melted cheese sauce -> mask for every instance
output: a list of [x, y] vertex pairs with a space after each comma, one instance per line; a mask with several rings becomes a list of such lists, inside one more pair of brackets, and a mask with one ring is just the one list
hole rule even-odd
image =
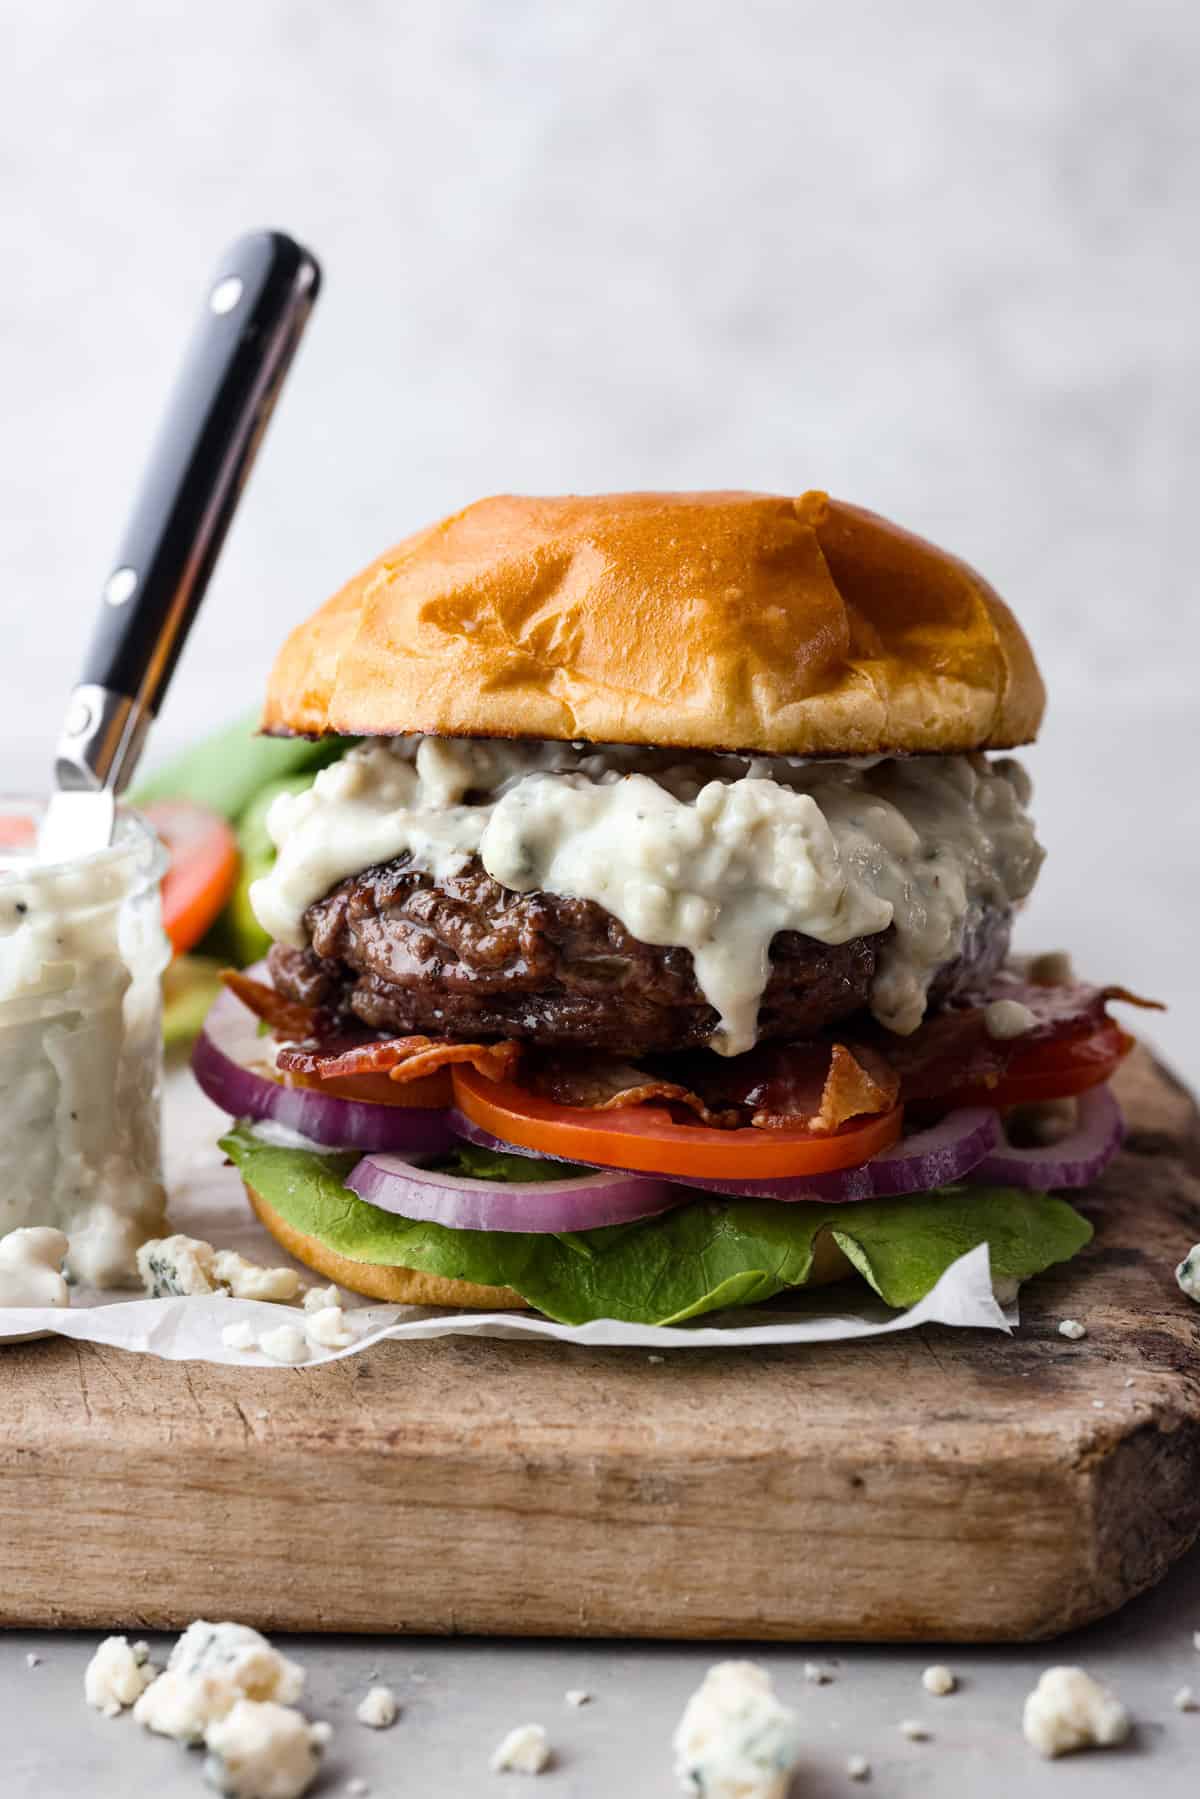
[[160, 977], [170, 952], [160, 922], [157, 888], [162, 856], [147, 826], [127, 814], [120, 818], [113, 848], [70, 865], [40, 866], [32, 855], [6, 851], [0, 870], [0, 1234], [28, 1226], [55, 1226], [70, 1238], [67, 1265], [72, 1278], [102, 1287], [136, 1281], [135, 1253], [144, 1239], [161, 1233], [165, 1199], [159, 1177]]
[[787, 929], [833, 945], [895, 927], [881, 954], [871, 997], [872, 1011], [887, 1028], [906, 1035], [920, 1025], [935, 970], [960, 953], [969, 912], [988, 905], [1007, 910], [1029, 894], [1042, 858], [1027, 811], [1029, 783], [1018, 763], [975, 756], [811, 762], [550, 744], [423, 737], [366, 743], [320, 773], [309, 791], [279, 796], [267, 821], [278, 852], [275, 866], [250, 892], [256, 914], [272, 937], [298, 948], [307, 943], [303, 912], [341, 879], [402, 854], [439, 879], [455, 875], [477, 854], [491, 877], [516, 892], [548, 891], [601, 904], [642, 942], [690, 950], [698, 985], [720, 1018], [711, 1047], [730, 1056], [752, 1048], [773, 936]]

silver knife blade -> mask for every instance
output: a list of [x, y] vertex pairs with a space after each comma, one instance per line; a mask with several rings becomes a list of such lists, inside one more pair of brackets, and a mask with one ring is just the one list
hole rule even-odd
[[111, 843], [115, 820], [115, 797], [111, 790], [81, 791], [58, 790], [51, 796], [38, 830], [38, 858], [41, 863], [56, 864], [72, 862], [106, 848]]

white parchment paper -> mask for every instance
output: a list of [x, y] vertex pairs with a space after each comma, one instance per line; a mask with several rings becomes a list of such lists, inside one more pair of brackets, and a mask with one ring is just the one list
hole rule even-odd
[[[863, 1284], [850, 1283], [797, 1295], [795, 1301], [726, 1312], [689, 1327], [642, 1326], [606, 1319], [569, 1327], [529, 1313], [486, 1313], [374, 1304], [343, 1295], [356, 1340], [338, 1352], [311, 1345], [306, 1368], [358, 1353], [384, 1338], [415, 1339], [459, 1335], [530, 1339], [547, 1338], [574, 1344], [662, 1351], [674, 1349], [823, 1343], [885, 1335], [933, 1323], [965, 1328], [1010, 1329], [1017, 1317], [1015, 1308], [1001, 1308], [993, 1295], [986, 1246], [979, 1246], [958, 1260], [920, 1303], [901, 1314], [884, 1307]], [[0, 1342], [15, 1342], [50, 1333], [175, 1360], [281, 1367], [259, 1351], [231, 1351], [221, 1343], [222, 1328], [234, 1322], [248, 1322], [257, 1334], [289, 1322], [304, 1326], [301, 1307], [212, 1296], [155, 1299], [76, 1288], [69, 1308], [0, 1308]], [[238, 1251], [271, 1267], [291, 1262], [250, 1211], [235, 1169], [225, 1167], [215, 1141], [227, 1122], [180, 1070], [169, 1076], [164, 1117], [171, 1228]], [[308, 1283], [327, 1284], [296, 1262]]]

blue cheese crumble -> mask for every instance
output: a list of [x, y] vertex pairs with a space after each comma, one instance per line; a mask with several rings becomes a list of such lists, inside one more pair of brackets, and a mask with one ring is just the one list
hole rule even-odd
[[768, 1671], [753, 1663], [728, 1661], [714, 1665], [690, 1699], [674, 1735], [675, 1770], [683, 1790], [699, 1799], [784, 1799], [799, 1757], [800, 1741], [798, 1716], [775, 1697]]
[[261, 1634], [249, 1627], [231, 1622], [213, 1623], [198, 1619], [182, 1634], [171, 1653], [165, 1670], [137, 1701], [133, 1717], [147, 1729], [188, 1744], [201, 1742], [209, 1725], [227, 1715], [240, 1700], [273, 1701], [285, 1706], [298, 1699], [304, 1687], [304, 1673], [299, 1666], [279, 1654]]
[[545, 1729], [537, 1724], [524, 1724], [511, 1730], [493, 1752], [490, 1765], [493, 1772], [514, 1772], [531, 1775], [540, 1774], [550, 1765], [551, 1753]]
[[150, 1664], [148, 1644], [138, 1643], [131, 1647], [126, 1637], [114, 1635], [102, 1640], [85, 1669], [84, 1688], [86, 1703], [110, 1717], [135, 1704], [157, 1676], [158, 1670]]
[[65, 1233], [55, 1228], [34, 1226], [15, 1229], [0, 1238], [0, 1307], [67, 1307], [70, 1302], [69, 1290], [61, 1269], [69, 1248], [69, 1240]]
[[1196, 1244], [1177, 1267], [1175, 1272], [1178, 1285], [1184, 1294], [1194, 1301], [1200, 1304], [1200, 1244]]
[[385, 1729], [394, 1724], [399, 1714], [399, 1706], [392, 1688], [382, 1685], [377, 1685], [370, 1688], [356, 1708], [356, 1717], [360, 1723], [374, 1729]]
[[232, 1250], [216, 1250], [210, 1243], [181, 1234], [147, 1241], [137, 1252], [137, 1265], [145, 1290], [153, 1297], [188, 1297], [224, 1293], [236, 1298], [290, 1303], [300, 1295], [301, 1279], [295, 1270], [283, 1267], [265, 1268]]
[[208, 1725], [204, 1740], [206, 1749], [205, 1776], [210, 1785], [230, 1799], [300, 1799], [316, 1779], [327, 1734], [320, 1725], [313, 1725], [296, 1710], [274, 1702], [239, 1699], [224, 1717]]
[[1116, 1696], [1079, 1667], [1056, 1666], [1046, 1670], [1026, 1700], [1023, 1715], [1023, 1732], [1029, 1744], [1047, 1759], [1086, 1748], [1117, 1746], [1127, 1739], [1132, 1725], [1127, 1712]]

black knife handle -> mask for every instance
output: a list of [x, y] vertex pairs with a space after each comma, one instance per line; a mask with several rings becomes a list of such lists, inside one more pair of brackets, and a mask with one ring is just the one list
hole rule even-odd
[[283, 233], [264, 231], [243, 236], [228, 249], [216, 269], [148, 465], [132, 515], [102, 592], [101, 614], [78, 685], [129, 698], [138, 713], [153, 715], [158, 709], [195, 616], [276, 399], [320, 286], [320, 269], [312, 255]]

